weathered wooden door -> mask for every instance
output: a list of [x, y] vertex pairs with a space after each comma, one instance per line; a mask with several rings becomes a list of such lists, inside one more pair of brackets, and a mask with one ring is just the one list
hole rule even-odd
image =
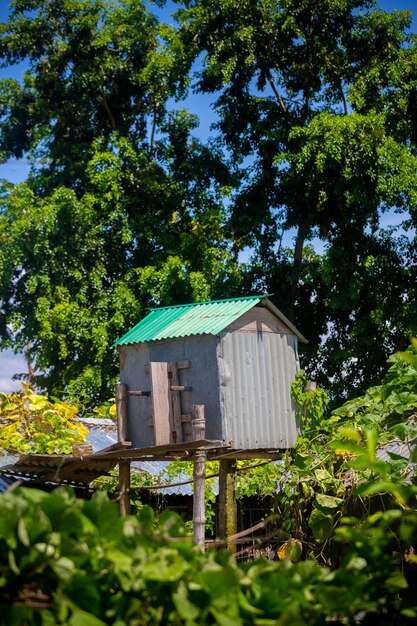
[[162, 445], [183, 442], [180, 392], [183, 389], [179, 386], [178, 371], [178, 364], [175, 362], [150, 362], [149, 367], [151, 394], [152, 419], [154, 431], [154, 441], [155, 445]]

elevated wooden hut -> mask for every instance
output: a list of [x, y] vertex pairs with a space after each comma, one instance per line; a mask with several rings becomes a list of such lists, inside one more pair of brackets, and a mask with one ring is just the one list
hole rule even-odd
[[266, 295], [255, 296], [174, 306], [154, 309], [133, 328], [117, 341], [117, 348], [120, 354], [120, 378], [130, 391], [141, 392], [136, 395], [128, 395], [128, 422], [129, 438], [135, 447], [184, 442], [191, 438], [191, 411], [193, 405], [205, 405], [206, 435], [208, 439], [223, 441], [235, 449], [251, 450], [288, 448], [293, 446], [298, 433], [294, 405], [290, 395], [290, 387], [299, 368], [298, 341], [306, 342], [305, 338], [273, 304]]

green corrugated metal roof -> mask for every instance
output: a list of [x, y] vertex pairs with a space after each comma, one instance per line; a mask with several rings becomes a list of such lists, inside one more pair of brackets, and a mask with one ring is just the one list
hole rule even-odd
[[295, 327], [272, 303], [268, 298], [269, 294], [260, 295], [205, 302], [200, 302], [175, 306], [163, 307], [151, 310], [149, 314], [116, 342], [115, 346], [197, 335], [207, 334], [216, 335], [257, 304], [262, 301], [265, 307], [285, 323], [303, 343], [309, 343]]
[[209, 334], [216, 335], [266, 297], [266, 295], [259, 295], [215, 301], [203, 302], [152, 309], [148, 315], [116, 342], [117, 345], [131, 344], [203, 334]]

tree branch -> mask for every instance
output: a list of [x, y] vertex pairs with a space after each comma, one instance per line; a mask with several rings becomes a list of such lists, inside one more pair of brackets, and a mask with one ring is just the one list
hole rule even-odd
[[348, 114], [348, 109], [346, 100], [343, 89], [342, 81], [343, 80], [339, 79], [339, 88], [342, 101], [343, 104], [344, 114], [346, 117]]
[[153, 112], [153, 118], [151, 134], [150, 143], [150, 156], [152, 157], [154, 152], [155, 146], [155, 137], [157, 121], [157, 114], [160, 104], [157, 100], [154, 105]]
[[268, 81], [281, 108], [281, 110], [285, 113], [287, 113], [287, 109], [277, 89], [271, 73], [269, 70], [268, 73], [267, 77]]
[[294, 252], [294, 257], [292, 271], [292, 276], [290, 288], [291, 300], [287, 315], [290, 321], [294, 323], [295, 321], [295, 304], [298, 298], [299, 292], [299, 280], [303, 257], [303, 246], [308, 233], [308, 228], [305, 223], [301, 222], [298, 227]]
[[107, 100], [105, 96], [103, 94], [102, 99], [102, 103], [105, 110], [109, 119], [111, 128], [116, 131], [116, 123], [115, 119], [107, 102]]

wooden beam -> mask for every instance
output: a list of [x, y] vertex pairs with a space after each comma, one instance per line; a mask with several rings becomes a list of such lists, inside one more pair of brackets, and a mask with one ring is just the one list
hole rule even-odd
[[[118, 440], [121, 445], [125, 444], [128, 438], [127, 413], [127, 386], [119, 382], [116, 386], [116, 410], [118, 434]], [[119, 506], [121, 515], [125, 516], [130, 514], [130, 460], [119, 461]]]
[[181, 403], [179, 391], [181, 390], [179, 384], [178, 367], [176, 362], [170, 362], [168, 365], [169, 387], [170, 410], [170, 414], [171, 436], [170, 441], [177, 443], [183, 442], [181, 414]]
[[124, 516], [129, 515], [131, 511], [130, 500], [130, 461], [121, 461], [119, 464], [119, 506], [121, 515]]
[[[205, 548], [205, 526], [206, 522], [205, 509], [205, 488], [206, 466], [206, 452], [202, 450], [197, 450], [194, 455], [193, 477], [194, 483], [193, 510], [193, 540], [204, 552]], [[193, 415], [192, 426], [193, 440], [198, 441], [205, 438], [205, 424], [204, 405], [193, 405]]]
[[116, 414], [118, 435], [118, 439], [119, 443], [123, 443], [128, 440], [127, 410], [127, 385], [121, 383], [117, 383], [116, 386], [115, 397], [116, 395]]
[[192, 387], [191, 386], [177, 385], [174, 384], [170, 386], [170, 390], [173, 391], [179, 392], [186, 391], [192, 391]]

